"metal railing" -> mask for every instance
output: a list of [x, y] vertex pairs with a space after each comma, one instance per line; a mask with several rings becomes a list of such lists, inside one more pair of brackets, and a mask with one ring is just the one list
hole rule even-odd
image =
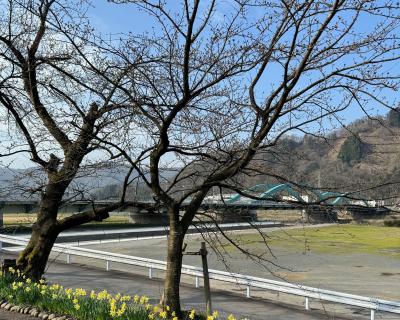
[[[310, 299], [314, 299], [369, 309], [371, 320], [375, 320], [375, 312], [378, 311], [400, 314], [400, 302], [379, 299], [327, 290], [279, 281], [210, 269], [209, 274], [210, 279], [230, 283], [242, 285], [246, 286], [246, 297], [251, 298], [251, 288], [256, 288], [269, 290], [303, 297], [305, 300], [305, 308], [309, 310]], [[71, 263], [71, 256], [77, 256], [102, 260], [105, 261], [106, 270], [111, 270], [111, 262], [132, 265], [148, 268], [148, 274], [149, 278], [153, 278], [153, 270], [158, 270], [165, 271], [167, 263], [163, 261], [114, 253], [59, 244], [55, 244], [52, 251], [65, 254], [67, 263]], [[203, 273], [201, 268], [188, 265], [182, 265], [182, 274], [193, 276], [195, 277], [195, 286], [199, 288], [199, 278], [203, 277]], [[0, 241], [11, 244], [18, 245], [26, 245], [29, 240], [18, 237], [5, 235], [0, 235]]]

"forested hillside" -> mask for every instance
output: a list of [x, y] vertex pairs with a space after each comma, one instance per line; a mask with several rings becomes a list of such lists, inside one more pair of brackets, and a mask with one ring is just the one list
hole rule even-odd
[[[334, 189], [338, 191], [363, 190], [362, 195], [369, 195], [374, 198], [389, 198], [393, 195], [396, 199], [400, 189], [400, 132], [400, 112], [394, 109], [387, 116], [373, 119], [365, 118], [356, 121], [348, 126], [325, 135], [316, 136], [308, 135], [300, 137], [287, 136], [281, 139], [275, 147], [259, 154], [252, 166], [257, 170], [239, 179], [242, 185], [248, 187], [255, 184], [282, 181], [287, 181], [322, 189]], [[39, 190], [44, 178], [42, 172], [36, 168], [26, 170], [0, 169], [0, 179], [2, 186], [0, 190], [0, 198], [8, 199], [35, 198], [40, 194], [31, 194], [29, 190]], [[79, 177], [73, 184], [75, 188], [79, 186], [97, 199], [104, 199], [117, 198], [121, 192], [118, 183], [128, 168], [117, 166], [113, 168], [104, 168], [95, 175], [86, 174]], [[151, 199], [150, 189], [141, 182], [135, 182], [128, 189], [128, 199]], [[162, 171], [166, 183], [175, 176], [175, 169]], [[222, 192], [232, 192], [227, 189]], [[194, 170], [199, 172], [199, 167]], [[380, 188], [371, 188], [376, 186]]]
[[[358, 120], [345, 128], [340, 129], [323, 136], [284, 137], [273, 152], [265, 152], [257, 163], [261, 171], [274, 175], [280, 176], [290, 181], [322, 188], [334, 188], [341, 191], [369, 188], [373, 186], [382, 186], [377, 189], [365, 191], [375, 196], [382, 193], [387, 197], [394, 193], [399, 189], [396, 182], [400, 181], [400, 112], [393, 109], [387, 116], [373, 119], [367, 118]], [[248, 179], [247, 183], [260, 183], [269, 180], [276, 180], [265, 175], [259, 175]]]

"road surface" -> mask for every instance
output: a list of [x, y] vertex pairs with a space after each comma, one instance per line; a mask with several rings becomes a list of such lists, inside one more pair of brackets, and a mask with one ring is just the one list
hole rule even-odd
[[[56, 262], [50, 263], [46, 272], [46, 277], [50, 282], [59, 283], [66, 287], [70, 287], [74, 288], [81, 287], [87, 290], [92, 290], [99, 291], [105, 289], [113, 293], [148, 295], [152, 303], [156, 303], [161, 295], [163, 284], [161, 279], [149, 279], [145, 276], [130, 274], [118, 271], [108, 271], [76, 264], [72, 264], [68, 265]], [[303, 308], [280, 304], [270, 301], [244, 298], [242, 294], [236, 294], [223, 291], [213, 291], [212, 295], [213, 309], [218, 310], [222, 317], [232, 313], [239, 319], [246, 318], [253, 320], [293, 320], [344, 319], [331, 314], [328, 315], [318, 310], [305, 311]], [[202, 288], [198, 289], [187, 285], [181, 285], [181, 291], [182, 303], [185, 308], [194, 308], [198, 310], [204, 309], [203, 296]], [[5, 257], [12, 258], [8, 253]], [[354, 319], [354, 317], [350, 317], [347, 319]]]

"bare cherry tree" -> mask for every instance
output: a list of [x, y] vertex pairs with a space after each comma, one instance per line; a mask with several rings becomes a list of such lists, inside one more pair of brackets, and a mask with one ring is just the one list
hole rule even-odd
[[[347, 109], [368, 111], [369, 102], [381, 106], [389, 106], [391, 93], [398, 88], [399, 73], [392, 67], [399, 57], [399, 4], [392, 1], [338, 0], [329, 2], [289, 0], [256, 1], [248, 0], [223, 2], [194, 0], [175, 3], [156, 1], [115, 0], [115, 3], [132, 4], [148, 13], [153, 32], [132, 36], [130, 45], [137, 46], [139, 42], [149, 47], [153, 55], [159, 57], [158, 61], [139, 69], [142, 81], [138, 86], [132, 73], [131, 87], [125, 82], [122, 89], [128, 97], [139, 92], [144, 101], [140, 108], [142, 129], [147, 143], [138, 166], [134, 161], [130, 162], [152, 190], [157, 200], [168, 208], [169, 226], [167, 267], [163, 303], [168, 305], [180, 315], [179, 286], [181, 273], [183, 240], [205, 197], [213, 187], [237, 188], [235, 178], [252, 170], [254, 157], [261, 152], [269, 152], [281, 137], [294, 131], [313, 132]], [[160, 179], [163, 167], [181, 167], [168, 187], [161, 186]], [[121, 53], [129, 66], [129, 51]], [[126, 158], [130, 158], [130, 150], [121, 150]]]
[[[97, 138], [114, 140], [124, 135], [122, 131], [128, 118], [132, 121], [132, 117], [124, 112], [124, 101], [118, 89], [118, 85], [125, 76], [126, 70], [119, 69], [117, 58], [103, 48], [111, 46], [97, 37], [85, 16], [86, 6], [85, 1], [41, 0], [14, 0], [12, 1], [0, 1], [0, 90], [1, 120], [3, 128], [8, 128], [8, 142], [2, 144], [2, 157], [12, 157], [18, 154], [27, 154], [34, 165], [40, 167], [46, 176], [45, 184], [32, 191], [40, 194], [40, 204], [36, 222], [32, 227], [32, 234], [29, 242], [18, 258], [17, 265], [24, 272], [37, 280], [43, 273], [52, 247], [59, 233], [69, 228], [91, 221], [101, 221], [109, 216], [109, 212], [123, 206], [126, 190], [132, 170], [126, 170], [125, 181], [121, 183], [122, 195], [120, 201], [105, 207], [97, 207], [93, 204], [93, 209], [62, 218], [57, 218], [59, 209], [65, 201], [74, 200], [74, 195], [69, 199], [64, 197], [74, 178], [93, 172], [102, 164], [118, 160], [118, 154], [114, 154], [112, 148], [103, 146]], [[121, 137], [119, 144], [125, 143]]]

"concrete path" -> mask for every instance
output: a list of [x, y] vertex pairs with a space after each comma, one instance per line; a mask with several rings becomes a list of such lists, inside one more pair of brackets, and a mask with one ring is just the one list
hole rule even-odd
[[[145, 277], [117, 271], [108, 271], [77, 265], [65, 265], [57, 263], [52, 263], [46, 273], [47, 279], [53, 282], [59, 283], [65, 286], [76, 287], [82, 287], [88, 290], [92, 289], [96, 291], [105, 289], [114, 293], [119, 292], [132, 295], [133, 294], [146, 295], [150, 297], [153, 303], [157, 302], [161, 294], [163, 285], [161, 279], [149, 279]], [[247, 299], [242, 296], [220, 291], [212, 292], [213, 309], [219, 310], [223, 314], [227, 315], [233, 312], [237, 317], [241, 316], [251, 319], [267, 320], [269, 319], [280, 320], [300, 320], [333, 319], [331, 316], [327, 316], [319, 312], [314, 313], [287, 306], [282, 306], [266, 301]], [[202, 290], [187, 286], [182, 285], [181, 290], [182, 304], [188, 308], [194, 308], [198, 310], [204, 309], [203, 296]]]
[[[46, 278], [51, 282], [62, 284], [63, 286], [75, 288], [80, 287], [85, 289], [99, 291], [105, 289], [113, 293], [148, 295], [153, 303], [157, 303], [162, 292], [163, 284], [161, 279], [149, 279], [144, 276], [130, 274], [119, 271], [108, 271], [76, 264], [72, 264], [68, 265], [56, 262], [50, 263], [46, 272]], [[222, 291], [213, 291], [212, 295], [213, 309], [218, 310], [223, 318], [232, 313], [239, 319], [246, 318], [253, 320], [306, 320], [329, 319], [339, 320], [340, 318], [325, 314], [318, 310], [306, 311], [302, 308], [287, 305], [279, 304], [267, 300], [247, 299], [242, 294], [238, 295]], [[202, 288], [198, 289], [185, 285], [181, 285], [181, 291], [182, 303], [185, 308], [194, 308], [197, 310], [204, 310], [203, 293]], [[12, 254], [8, 254], [4, 257], [12, 258]], [[11, 317], [3, 319], [17, 319]]]
[[[81, 288], [98, 291], [105, 289], [112, 293], [147, 295], [153, 304], [158, 302], [163, 289], [162, 279], [150, 279], [145, 276], [114, 270], [108, 271], [94, 267], [90, 267], [78, 264], [65, 264], [57, 262], [50, 262], [45, 275], [50, 282], [62, 284], [64, 287]], [[248, 299], [243, 296], [243, 291], [237, 294], [219, 290], [212, 290], [213, 309], [219, 311], [222, 319], [226, 319], [227, 315], [232, 313], [239, 319], [262, 320], [321, 320], [325, 319], [342, 320], [369, 319], [369, 310], [356, 308], [346, 317], [331, 310], [328, 314], [318, 308], [307, 311], [302, 307], [287, 304], [266, 299]], [[204, 310], [203, 288], [197, 289], [184, 283], [181, 287], [181, 299], [183, 307], [189, 309]], [[11, 313], [9, 318], [7, 312], [0, 313], [0, 320], [33, 320], [29, 317], [18, 318], [19, 314]], [[375, 319], [399, 319], [398, 315], [377, 313]], [[4, 254], [2, 258], [15, 258], [14, 253]]]
[[0, 309], [0, 320], [38, 320], [38, 318], [23, 314], [21, 314], [4, 310], [5, 309]]

